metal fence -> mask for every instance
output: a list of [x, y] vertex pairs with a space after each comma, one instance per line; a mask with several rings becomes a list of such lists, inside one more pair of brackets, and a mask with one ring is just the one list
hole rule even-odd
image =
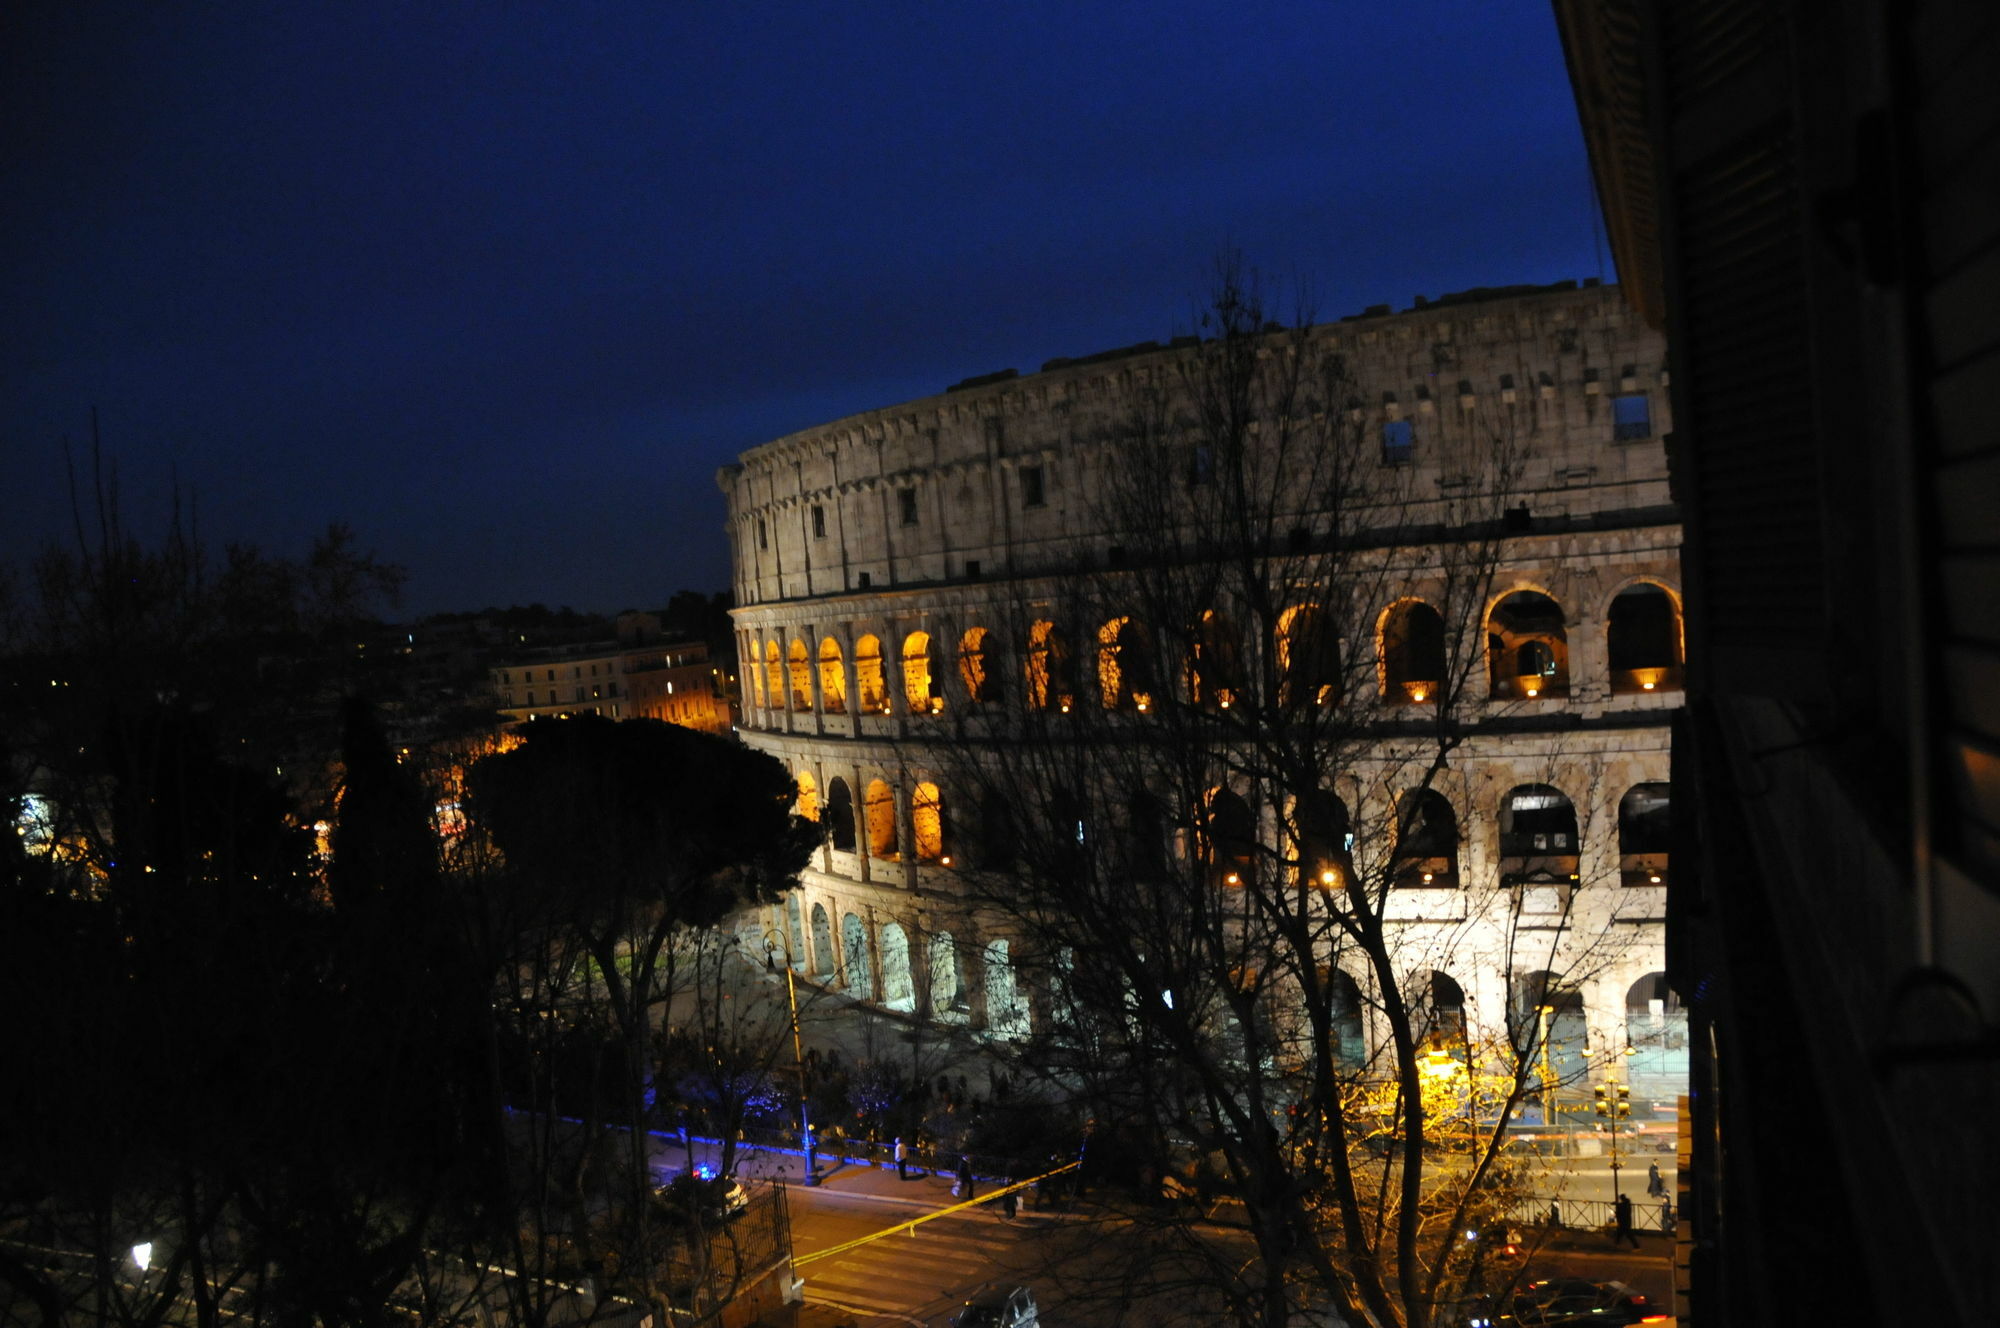
[[[1521, 1225], [1588, 1231], [1612, 1231], [1616, 1226], [1614, 1201], [1532, 1196], [1523, 1198], [1514, 1210], [1514, 1220]], [[1672, 1198], [1647, 1197], [1633, 1200], [1633, 1230], [1673, 1234], [1677, 1222]]]

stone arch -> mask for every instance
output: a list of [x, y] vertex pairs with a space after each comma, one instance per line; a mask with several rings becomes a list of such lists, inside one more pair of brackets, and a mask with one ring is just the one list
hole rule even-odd
[[939, 785], [930, 781], [919, 781], [913, 788], [911, 799], [911, 818], [914, 854], [919, 861], [934, 862], [945, 858], [947, 853], [944, 808]]
[[1671, 1101], [1685, 1090], [1688, 1073], [1688, 1014], [1662, 971], [1644, 974], [1628, 989], [1625, 1002], [1625, 1037], [1632, 1054], [1628, 1057], [1628, 1076], [1636, 1099], [1635, 1112], [1648, 1102]]
[[1681, 688], [1684, 659], [1684, 624], [1678, 595], [1663, 585], [1652, 580], [1638, 580], [1621, 589], [1609, 603], [1605, 617], [1611, 689], [1614, 694], [1629, 694]]
[[1275, 641], [1282, 704], [1288, 708], [1337, 705], [1341, 690], [1341, 669], [1338, 631], [1323, 608], [1311, 602], [1289, 607], [1279, 618]]
[[1018, 843], [1013, 806], [1004, 793], [992, 792], [977, 806], [976, 867], [988, 870], [1005, 870], [1013, 867], [1018, 859]]
[[764, 647], [764, 665], [766, 693], [772, 708], [781, 708], [783, 704], [784, 686], [783, 669], [779, 646], [776, 640], [766, 640]]
[[792, 708], [796, 713], [813, 710], [813, 671], [807, 647], [803, 640], [795, 638], [790, 643], [789, 656]]
[[1030, 1030], [1029, 1008], [1024, 994], [1020, 991], [1016, 969], [1011, 956], [1009, 941], [997, 938], [986, 945], [983, 958], [983, 980], [986, 997], [986, 1021], [988, 1030], [997, 1037], [1024, 1037]]
[[975, 626], [961, 634], [958, 651], [958, 668], [960, 681], [969, 703], [982, 704], [1000, 700], [999, 680], [988, 656], [988, 645], [991, 635], [986, 628]]
[[1071, 652], [1066, 639], [1053, 621], [1039, 620], [1030, 625], [1024, 667], [1027, 705], [1034, 710], [1056, 709], [1066, 713], [1074, 702], [1070, 673]]
[[1537, 589], [1518, 588], [1502, 596], [1489, 608], [1486, 623], [1490, 694], [1495, 699], [1529, 699], [1566, 696], [1569, 689], [1568, 647], [1563, 609], [1555, 599]]
[[1203, 860], [1215, 885], [1233, 888], [1244, 885], [1254, 877], [1257, 844], [1255, 815], [1246, 801], [1227, 786], [1218, 786], [1207, 793], [1201, 812], [1199, 843]]
[[1571, 882], [1577, 879], [1580, 846], [1577, 817], [1573, 804], [1561, 791], [1545, 783], [1516, 786], [1502, 799], [1499, 810], [1500, 849], [1502, 884]]
[[837, 851], [854, 852], [857, 843], [855, 811], [851, 792], [845, 779], [835, 776], [828, 783], [826, 815], [832, 846]]
[[880, 925], [878, 936], [881, 953], [883, 1004], [894, 1009], [907, 1011], [916, 1009], [915, 992], [908, 934], [898, 922], [890, 921]]
[[[743, 649], [748, 662], [743, 669], [744, 680], [750, 695], [751, 704], [758, 709], [768, 705], [764, 674], [758, 642], [754, 639], [747, 642]], [[533, 703], [531, 693], [529, 704]]]
[[1244, 687], [1240, 637], [1234, 623], [1220, 611], [1211, 609], [1203, 612], [1191, 633], [1188, 681], [1189, 698], [1194, 705], [1227, 710], [1242, 697]]
[[1458, 847], [1461, 839], [1455, 813], [1448, 799], [1435, 788], [1409, 790], [1398, 801], [1395, 885], [1410, 887], [1455, 888], [1459, 883]]
[[1352, 975], [1337, 966], [1322, 966], [1319, 971], [1337, 1056], [1349, 1067], [1364, 1065], [1368, 1058], [1363, 1000], [1360, 986]]
[[857, 914], [851, 912], [844, 915], [842, 921], [842, 948], [847, 990], [857, 998], [873, 1000], [874, 996], [872, 962], [866, 925]]
[[1153, 679], [1151, 639], [1144, 626], [1128, 616], [1119, 616], [1106, 621], [1097, 632], [1097, 675], [1100, 705], [1107, 710], [1149, 710], [1155, 688]]
[[881, 779], [873, 779], [865, 788], [864, 813], [869, 855], [878, 859], [895, 860], [898, 856], [897, 832], [894, 795], [889, 785]]
[[1164, 880], [1168, 869], [1168, 810], [1157, 796], [1142, 790], [1127, 800], [1124, 830], [1125, 839], [1122, 868], [1134, 880], [1157, 881]]
[[928, 945], [930, 980], [930, 1004], [933, 1015], [965, 1010], [966, 1005], [955, 940], [949, 931], [937, 931], [931, 935]]
[[1406, 996], [1412, 1010], [1415, 1036], [1426, 1042], [1434, 1049], [1453, 1049], [1462, 1054], [1467, 1034], [1466, 999], [1463, 989], [1457, 981], [1441, 970], [1428, 970], [1413, 975]]
[[818, 660], [821, 699], [825, 712], [831, 714], [844, 714], [846, 709], [846, 681], [844, 656], [839, 642], [833, 636], [827, 636], [820, 642]]
[[830, 921], [825, 906], [815, 902], [810, 913], [812, 933], [811, 971], [817, 977], [824, 979], [833, 977], [835, 971], [835, 949]]
[[817, 822], [822, 818], [816, 780], [809, 771], [801, 769], [794, 774], [796, 790], [794, 813], [799, 816]]
[[1634, 785], [1621, 799], [1618, 811], [1620, 867], [1622, 884], [1633, 886], [1662, 885], [1666, 883], [1671, 847], [1670, 786], [1660, 781]]
[[1351, 819], [1345, 802], [1329, 789], [1307, 789], [1300, 792], [1291, 809], [1297, 845], [1299, 878], [1307, 884], [1329, 889], [1335, 888], [1352, 868], [1351, 852], [1354, 840]]
[[880, 639], [872, 634], [865, 634], [857, 640], [855, 648], [855, 685], [859, 710], [863, 714], [883, 713], [887, 704]]
[[919, 630], [905, 635], [901, 650], [902, 681], [906, 702], [910, 714], [930, 713], [942, 708], [942, 695], [933, 691], [933, 675], [931, 641], [929, 633]]
[[1381, 664], [1383, 697], [1392, 703], [1433, 704], [1447, 675], [1444, 621], [1436, 609], [1421, 599], [1406, 597], [1384, 610], [1378, 625], [1378, 651]]
[[1519, 973], [1512, 978], [1509, 1007], [1510, 1040], [1519, 1051], [1530, 1056], [1538, 1072], [1545, 1069], [1555, 1085], [1579, 1082], [1585, 1074], [1588, 1027], [1582, 991], [1563, 983], [1557, 974], [1544, 970]]

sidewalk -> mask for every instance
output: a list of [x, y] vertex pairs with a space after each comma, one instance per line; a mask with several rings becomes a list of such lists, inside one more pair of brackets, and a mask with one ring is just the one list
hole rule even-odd
[[[957, 1179], [954, 1172], [931, 1173], [912, 1163], [907, 1180], [899, 1178], [893, 1164], [852, 1156], [835, 1147], [818, 1152], [816, 1163], [820, 1189], [846, 1196], [937, 1211], [964, 1202], [951, 1193]], [[790, 1186], [803, 1186], [804, 1160], [799, 1149], [741, 1142], [737, 1145], [735, 1175], [742, 1180], [774, 1180]], [[658, 1169], [676, 1172], [687, 1170], [688, 1148], [677, 1134], [654, 1131], [649, 1154]], [[719, 1166], [722, 1150], [720, 1141], [696, 1136], [691, 1141], [696, 1166]], [[1008, 1178], [975, 1173], [975, 1198], [981, 1200], [1008, 1184]], [[1029, 1192], [1021, 1191], [1019, 1211], [1023, 1217], [1033, 1213]], [[1003, 1220], [997, 1201], [968, 1212], [988, 1212], [997, 1220]], [[1037, 1216], [1055, 1216], [1050, 1211]]]

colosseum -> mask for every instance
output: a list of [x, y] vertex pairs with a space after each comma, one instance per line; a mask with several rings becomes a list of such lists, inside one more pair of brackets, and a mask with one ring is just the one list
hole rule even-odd
[[[1412, 992], [1466, 1029], [1495, 1029], [1537, 1010], [1554, 1070], [1573, 1085], [1603, 1080], [1589, 1049], [1626, 1047], [1633, 1091], [1670, 1102], [1686, 1073], [1681, 1020], [1664, 980], [1669, 728], [1682, 680], [1678, 523], [1668, 489], [1664, 343], [1628, 314], [1612, 287], [1563, 285], [1468, 294], [1291, 331], [1258, 328], [1257, 362], [1313, 364], [1288, 391], [1232, 402], [1211, 391], [1216, 339], [1186, 338], [970, 380], [935, 396], [842, 419], [756, 447], [718, 476], [728, 500], [746, 743], [783, 760], [826, 838], [801, 887], [768, 920], [800, 974], [858, 999], [999, 1041], [1032, 1039], [1051, 1016], [1047, 941], [1027, 936], [990, 887], [1031, 858], [1037, 807], [1083, 845], [1088, 817], [1116, 818], [1149, 844], [1107, 868], [1138, 873], [1148, 861], [1198, 861], [1224, 896], [1254, 871], [1333, 883], [1342, 872], [1376, 872]], [[1315, 725], [1331, 725], [1311, 752], [1323, 789], [1304, 792], [1231, 755]], [[1359, 1047], [1385, 1036], [1367, 967], [1336, 956], [1328, 963]], [[1193, 735], [1213, 758], [1181, 788], [1162, 760], [1128, 774], [1111, 757]], [[1076, 791], [1075, 780], [1143, 783], [1151, 812], [1126, 814], [1138, 789]], [[1090, 757], [1037, 765], [1038, 734]], [[1204, 559], [1250, 570], [1204, 578]], [[1212, 451], [1216, 438], [1248, 440], [1230, 456]]]

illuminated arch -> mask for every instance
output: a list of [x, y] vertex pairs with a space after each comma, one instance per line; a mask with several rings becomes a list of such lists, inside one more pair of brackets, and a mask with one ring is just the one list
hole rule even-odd
[[911, 809], [914, 852], [919, 861], [937, 861], [945, 855], [944, 815], [940, 791], [936, 783], [925, 781], [916, 784], [913, 791]]
[[855, 681], [858, 703], [861, 713], [868, 714], [883, 712], [887, 704], [879, 637], [867, 633], [857, 640], [855, 652]]
[[927, 713], [941, 707], [941, 697], [934, 696], [932, 680], [931, 638], [926, 631], [913, 631], [904, 638], [901, 654], [903, 689], [910, 714]]
[[877, 779], [869, 782], [865, 790], [864, 810], [869, 852], [872, 857], [893, 860], [898, 856], [894, 794], [886, 782]]
[[846, 707], [846, 683], [844, 657], [841, 646], [835, 638], [827, 636], [820, 643], [818, 655], [821, 698], [824, 710], [830, 714], [844, 714]]
[[796, 638], [791, 641], [789, 649], [789, 667], [792, 696], [792, 707], [795, 712], [809, 711], [813, 708], [812, 685], [812, 669], [805, 641]]
[[795, 814], [816, 822], [820, 820], [821, 812], [816, 782], [810, 771], [798, 770], [794, 776], [797, 791], [794, 808]]
[[1384, 698], [1393, 703], [1433, 704], [1447, 677], [1444, 622], [1437, 610], [1421, 599], [1401, 599], [1383, 612], [1378, 630], [1378, 651], [1381, 662]]
[[959, 677], [968, 700], [974, 704], [998, 700], [998, 680], [993, 673], [987, 656], [988, 630], [982, 627], [974, 627], [965, 631], [960, 639], [958, 658]]

